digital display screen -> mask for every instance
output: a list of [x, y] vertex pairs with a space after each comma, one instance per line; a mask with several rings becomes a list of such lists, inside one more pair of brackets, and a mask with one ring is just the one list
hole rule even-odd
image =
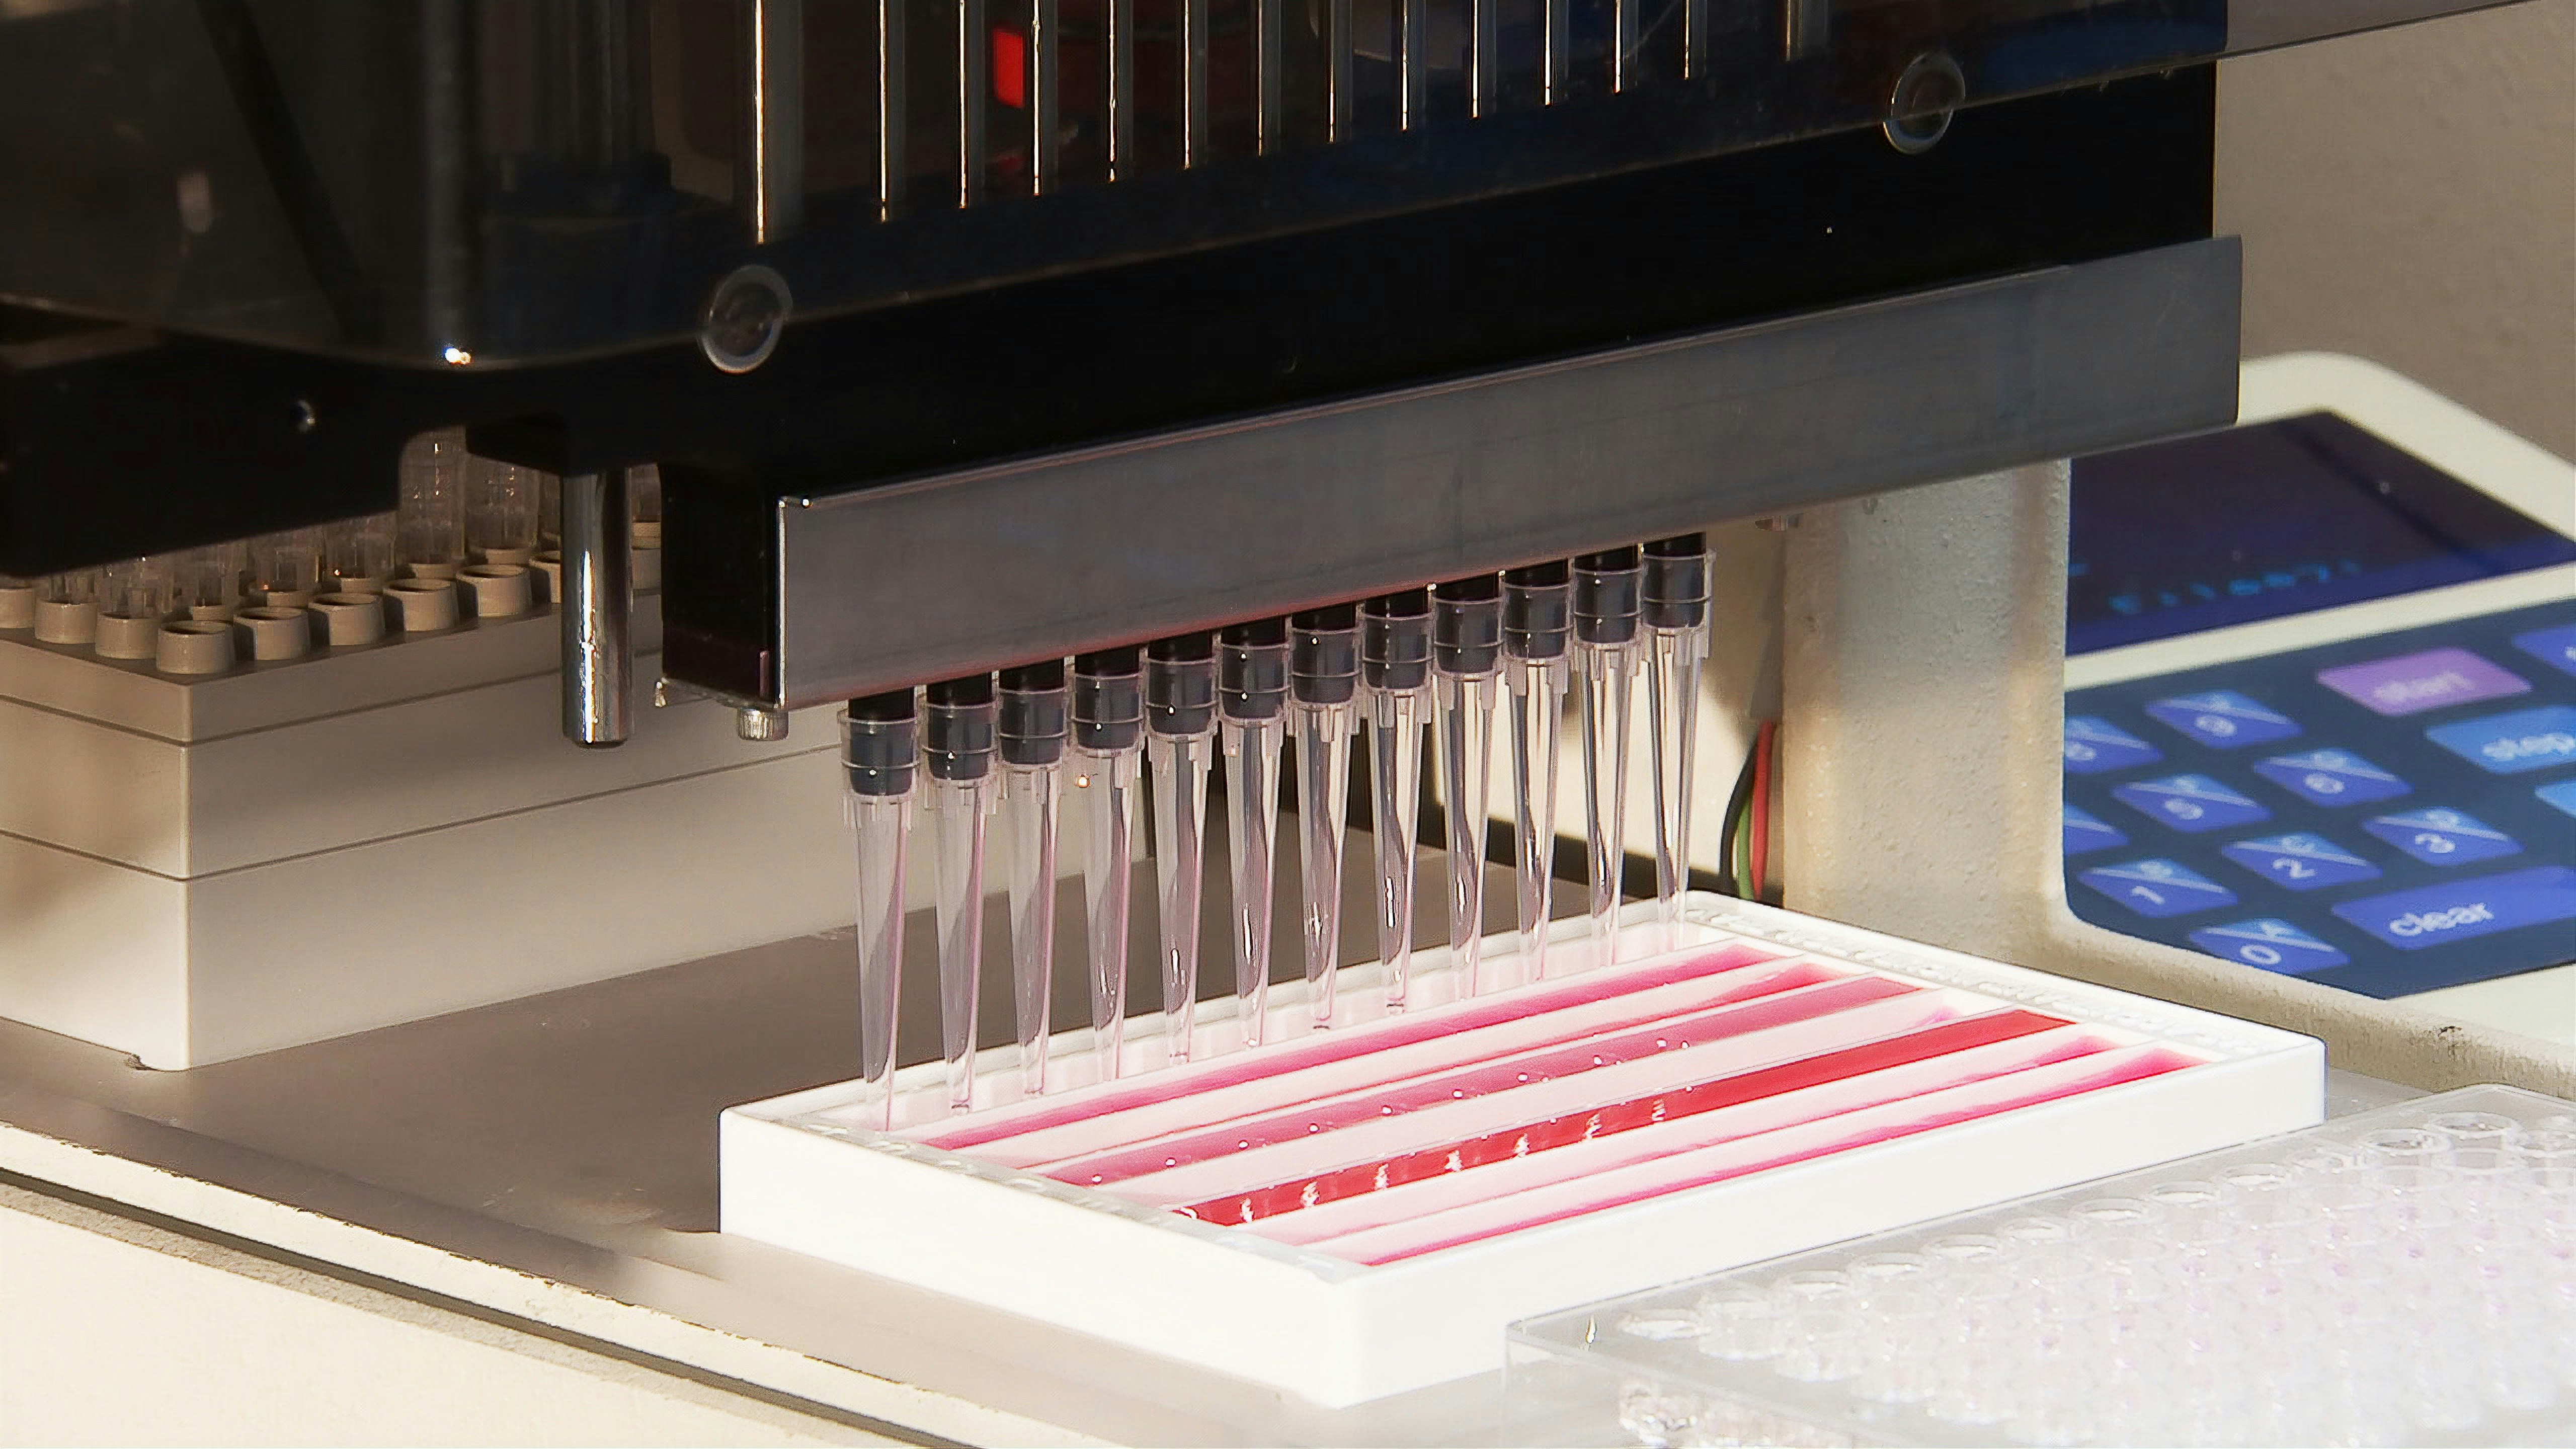
[[2079, 459], [2072, 466], [2067, 654], [2074, 655], [2576, 561], [2576, 542], [2334, 414], [2320, 412]]

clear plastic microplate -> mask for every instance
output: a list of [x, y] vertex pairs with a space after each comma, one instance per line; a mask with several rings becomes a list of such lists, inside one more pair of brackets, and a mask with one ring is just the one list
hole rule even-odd
[[1530, 1442], [1667, 1445], [2475, 1444], [2576, 1442], [2576, 1104], [2507, 1087], [2472, 1087], [2050, 1194], [1519, 1323], [1508, 1335], [1513, 1424]]

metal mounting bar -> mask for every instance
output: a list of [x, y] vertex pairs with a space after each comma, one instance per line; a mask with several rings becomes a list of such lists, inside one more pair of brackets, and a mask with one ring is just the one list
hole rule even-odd
[[780, 688], [797, 708], [935, 678], [1181, 632], [1804, 506], [2222, 425], [2235, 417], [2240, 251], [2231, 237], [2185, 244], [1028, 460], [779, 505]]

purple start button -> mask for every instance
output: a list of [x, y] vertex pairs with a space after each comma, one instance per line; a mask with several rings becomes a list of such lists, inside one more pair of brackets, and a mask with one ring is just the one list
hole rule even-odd
[[2525, 680], [2475, 654], [2456, 648], [2444, 648], [2324, 670], [2315, 675], [2319, 682], [2383, 716], [2402, 716], [2450, 706], [2525, 693], [2531, 688]]

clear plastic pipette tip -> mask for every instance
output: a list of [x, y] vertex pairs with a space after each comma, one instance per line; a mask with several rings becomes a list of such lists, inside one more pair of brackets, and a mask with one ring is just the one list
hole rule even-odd
[[1641, 619], [1639, 596], [1641, 573], [1640, 549], [1631, 547], [1578, 557], [1573, 570], [1573, 619], [1576, 648], [1582, 664], [1582, 743], [1587, 814], [1588, 910], [1596, 966], [1617, 960], [1621, 873], [1625, 856], [1629, 737]]
[[1403, 1008], [1409, 984], [1414, 908], [1413, 877], [1417, 843], [1422, 737], [1430, 690], [1431, 623], [1428, 591], [1416, 588], [1370, 600], [1360, 611], [1362, 672], [1370, 737], [1375, 849], [1378, 871], [1376, 898], [1379, 951], [1390, 1009]]
[[929, 685], [924, 695], [922, 740], [935, 856], [936, 918], [939, 941], [942, 1039], [951, 1112], [968, 1110], [972, 1101], [980, 974], [987, 817], [992, 809], [996, 698], [989, 673]]
[[1358, 669], [1355, 611], [1347, 605], [1297, 614], [1291, 618], [1291, 714], [1297, 749], [1303, 903], [1301, 916], [1305, 971], [1313, 1025], [1320, 1029], [1332, 1023], [1340, 942], [1340, 881], [1348, 808], [1348, 774]]
[[1100, 1080], [1117, 1079], [1123, 1072], [1123, 1037], [1130, 912], [1130, 870], [1143, 729], [1141, 651], [1128, 647], [1077, 656], [1073, 666], [1071, 699], [1074, 787], [1083, 804], [1085, 893], [1091, 1016]]
[[1046, 1090], [1054, 950], [1055, 890], [1061, 767], [1068, 736], [1066, 671], [1061, 660], [1001, 671], [996, 744], [1002, 767], [1000, 792], [1013, 956], [1015, 1017], [1025, 1096], [1038, 1096]]
[[1232, 870], [1231, 929], [1240, 1035], [1246, 1047], [1260, 1045], [1266, 1036], [1268, 980], [1271, 960], [1279, 765], [1285, 733], [1288, 642], [1284, 620], [1271, 620], [1224, 629], [1217, 642], [1221, 741], [1227, 769], [1229, 851]]
[[1509, 570], [1504, 574], [1502, 636], [1506, 678], [1512, 695], [1511, 762], [1515, 804], [1515, 867], [1521, 980], [1534, 981], [1545, 976], [1548, 919], [1550, 915], [1557, 758], [1569, 632], [1570, 578], [1566, 564], [1558, 562]]
[[904, 927], [905, 847], [918, 763], [918, 729], [911, 690], [853, 699], [841, 714], [846, 800], [857, 865], [856, 938], [859, 971], [861, 1072], [871, 1113], [882, 1130], [893, 1126], [892, 1078], [896, 1056], [896, 1019]]
[[1145, 667], [1147, 750], [1152, 773], [1155, 833], [1152, 845], [1159, 889], [1161, 971], [1168, 1060], [1175, 1064], [1191, 1060], [1199, 959], [1199, 929], [1204, 880], [1206, 781], [1215, 729], [1215, 666], [1211, 636], [1200, 632], [1157, 641], [1147, 648]]
[[1679, 947], [1681, 899], [1688, 882], [1696, 720], [1701, 667], [1706, 654], [1712, 557], [1702, 534], [1688, 534], [1644, 545], [1641, 593], [1642, 618], [1648, 632], [1650, 729], [1654, 747], [1653, 780], [1657, 882], [1657, 919], [1667, 948]]
[[1486, 988], [1481, 955], [1484, 839], [1490, 804], [1490, 733], [1495, 681], [1500, 667], [1500, 590], [1497, 576], [1484, 575], [1440, 585], [1431, 592], [1436, 750], [1447, 829], [1448, 943], [1459, 994], [1474, 995]]

